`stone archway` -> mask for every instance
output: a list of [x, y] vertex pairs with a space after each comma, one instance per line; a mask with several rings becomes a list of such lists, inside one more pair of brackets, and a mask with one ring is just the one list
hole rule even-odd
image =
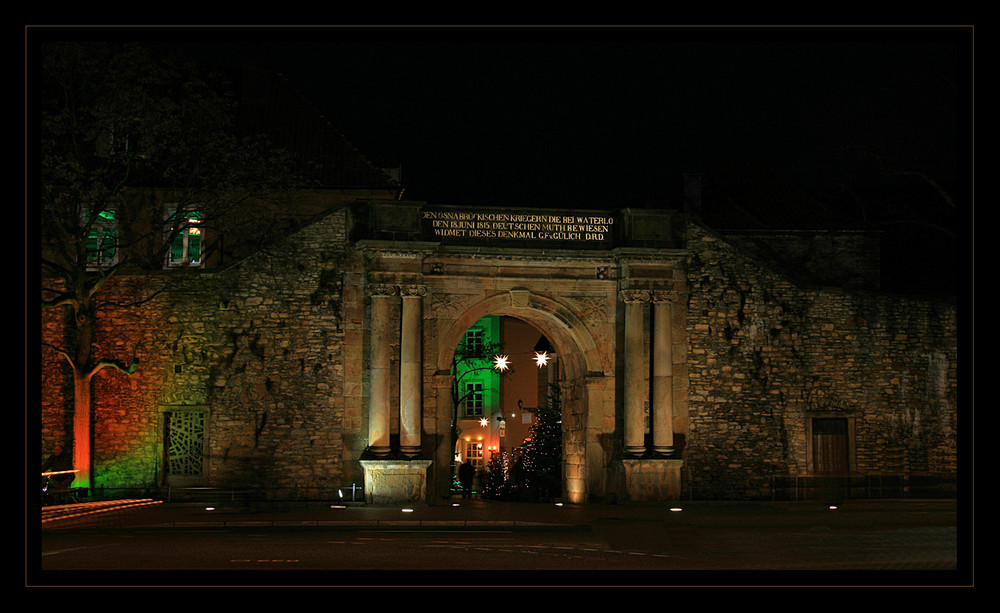
[[555, 211], [494, 213], [462, 207], [430, 207], [418, 202], [375, 202], [366, 214], [367, 238], [356, 242], [362, 292], [354, 322], [366, 322], [365, 356], [358, 356], [356, 371], [367, 373], [367, 410], [358, 423], [366, 491], [373, 499], [446, 500], [450, 496], [454, 447], [451, 428], [453, 411], [451, 361], [465, 330], [485, 316], [510, 316], [530, 324], [545, 336], [559, 354], [561, 406], [563, 415], [564, 500], [578, 504], [611, 495], [637, 499], [660, 499], [677, 496], [680, 460], [672, 457], [673, 396], [684, 393], [670, 365], [684, 354], [672, 348], [683, 343], [683, 309], [674, 307], [684, 289], [683, 249], [670, 212], [626, 211], [608, 214], [569, 215]]
[[[591, 390], [613, 389], [613, 376], [603, 371], [605, 360], [583, 320], [570, 306], [553, 298], [522, 288], [515, 288], [489, 296], [472, 305], [450, 323], [438, 340], [436, 363], [438, 383], [433, 387], [437, 396], [438, 424], [451, 417], [450, 370], [452, 355], [468, 328], [483, 317], [491, 315], [515, 317], [531, 325], [546, 337], [559, 354], [559, 376], [563, 414], [563, 496], [568, 502], [583, 503], [603, 476], [606, 462], [598, 442], [600, 425], [605, 410], [613, 411], [613, 407], [606, 407], [604, 394], [590, 394]], [[436, 461], [441, 466], [448, 466], [451, 449], [446, 447], [438, 450]], [[445, 487], [440, 475], [436, 480], [437, 487]], [[588, 466], [594, 466], [595, 470], [588, 470]]]

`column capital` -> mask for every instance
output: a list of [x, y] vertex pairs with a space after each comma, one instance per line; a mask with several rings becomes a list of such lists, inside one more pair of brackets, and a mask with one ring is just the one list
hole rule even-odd
[[398, 290], [401, 296], [405, 298], [408, 297], [422, 297], [427, 294], [427, 289], [425, 285], [414, 284], [398, 285]]
[[676, 290], [656, 290], [651, 292], [651, 301], [658, 303], [665, 303], [674, 304], [678, 302], [679, 294]]
[[397, 289], [395, 285], [383, 283], [380, 283], [369, 286], [369, 291], [372, 296], [378, 296], [382, 297], [393, 296], [397, 293]]
[[619, 291], [619, 297], [621, 301], [626, 303], [647, 302], [650, 300], [650, 291], [642, 289], [627, 289]]

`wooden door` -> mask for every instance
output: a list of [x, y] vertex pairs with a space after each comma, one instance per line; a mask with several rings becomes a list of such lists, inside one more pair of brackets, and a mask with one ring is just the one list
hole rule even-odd
[[815, 474], [830, 475], [846, 475], [849, 471], [848, 444], [848, 429], [847, 418], [813, 418], [812, 423], [812, 434], [813, 466]]

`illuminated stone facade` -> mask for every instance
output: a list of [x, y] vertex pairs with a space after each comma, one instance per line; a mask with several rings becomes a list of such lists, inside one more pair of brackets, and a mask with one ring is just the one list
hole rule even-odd
[[[139, 308], [101, 314], [100, 343], [116, 344], [140, 357], [141, 370], [133, 377], [102, 371], [95, 380], [94, 446], [95, 484], [107, 488], [159, 488], [169, 484], [257, 489], [274, 498], [330, 496], [337, 487], [364, 484], [373, 503], [415, 498], [435, 503], [449, 498], [453, 473], [451, 365], [454, 350], [470, 326], [486, 315], [513, 317], [533, 325], [556, 350], [563, 416], [563, 499], [573, 502], [701, 497], [773, 497], [776, 482], [832, 471], [826, 445], [843, 445], [844, 474], [957, 474], [957, 327], [954, 306], [925, 301], [796, 285], [710, 230], [671, 211], [486, 210], [400, 201], [361, 202], [338, 208], [268, 249], [225, 269], [174, 271], [119, 281], [106, 290], [131, 296], [168, 282], [171, 289]], [[66, 388], [58, 358], [43, 354], [42, 451], [68, 443]], [[187, 474], [168, 474], [170, 418], [189, 425], [192, 412], [205, 419], [200, 450], [185, 449], [203, 460]], [[42, 336], [59, 337], [58, 314], [45, 314]]]

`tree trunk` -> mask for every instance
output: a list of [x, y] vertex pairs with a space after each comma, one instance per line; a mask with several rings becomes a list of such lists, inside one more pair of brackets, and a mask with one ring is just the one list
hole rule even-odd
[[96, 322], [96, 316], [91, 289], [87, 287], [85, 277], [76, 278], [77, 295], [83, 297], [74, 306], [73, 314], [75, 329], [76, 352], [71, 362], [74, 380], [73, 451], [73, 467], [76, 472], [71, 487], [90, 488], [92, 472], [91, 431], [91, 379], [94, 373], [91, 363]]
[[90, 391], [91, 375], [83, 373], [74, 368], [74, 405], [73, 428], [73, 468], [75, 472], [71, 488], [91, 488], [91, 467], [92, 463], [91, 444], [91, 395]]

